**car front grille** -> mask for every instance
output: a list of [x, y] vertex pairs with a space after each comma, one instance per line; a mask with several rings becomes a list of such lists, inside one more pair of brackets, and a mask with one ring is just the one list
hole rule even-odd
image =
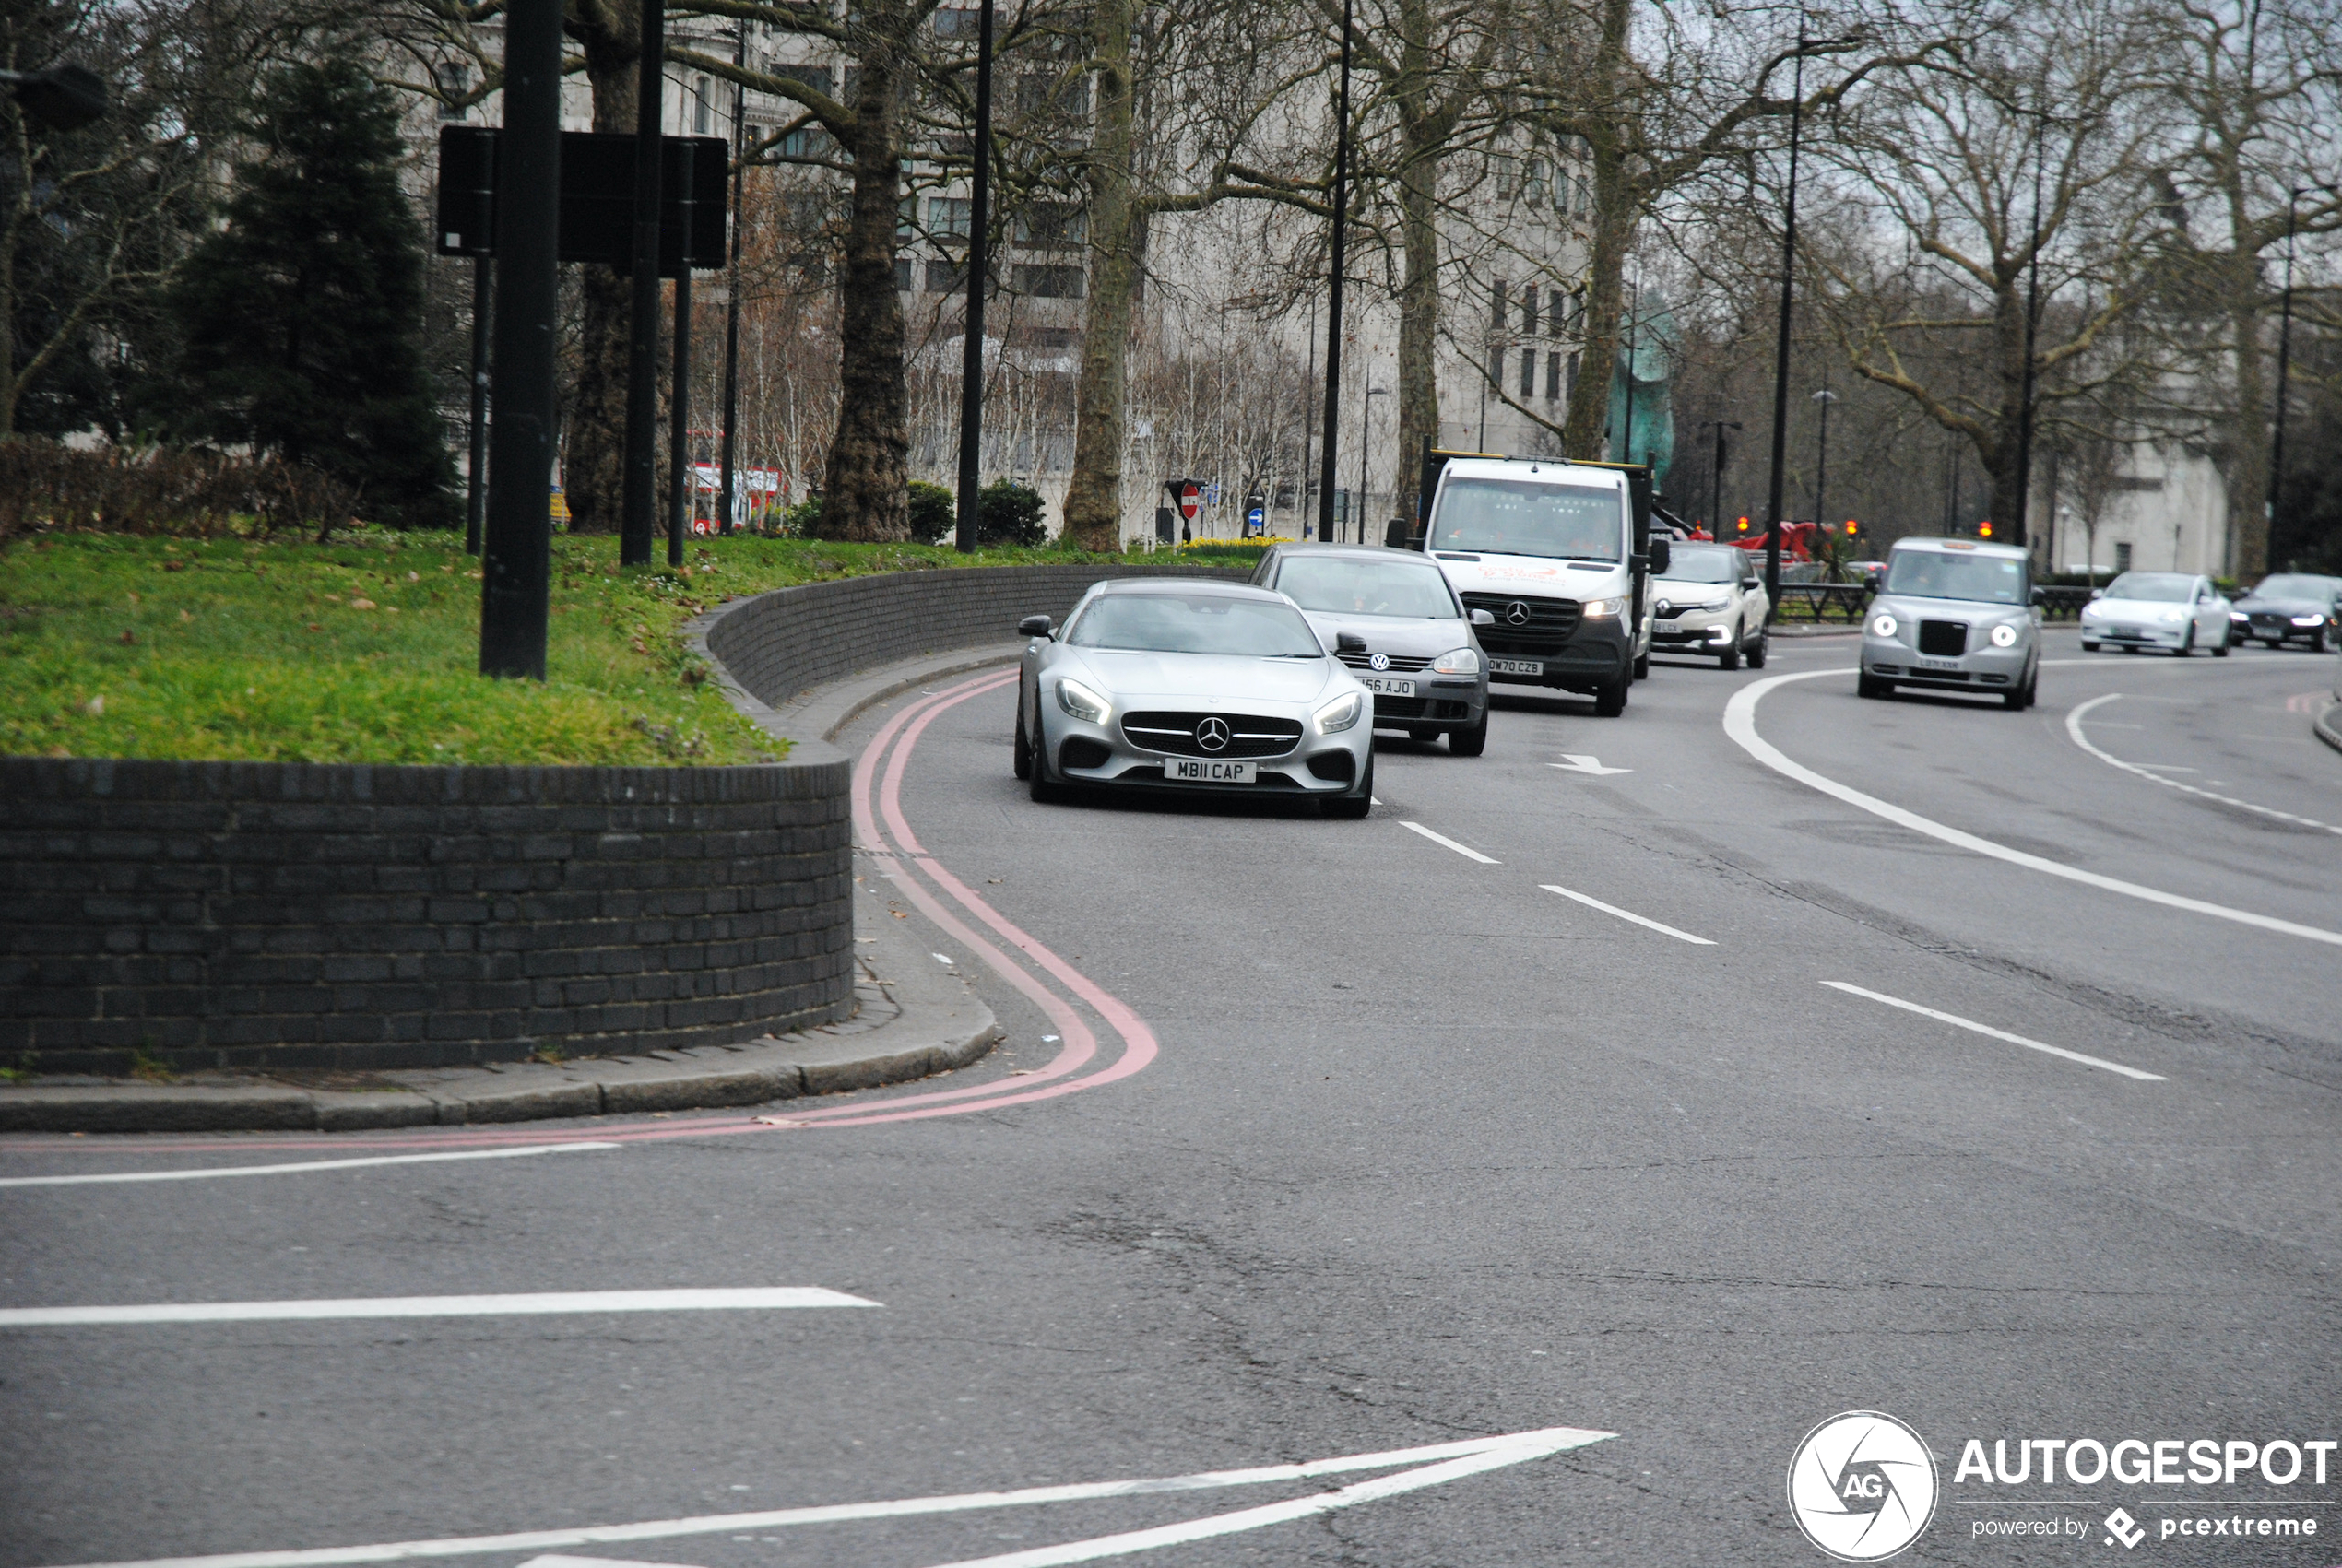
[[[1425, 669], [1432, 661], [1430, 656], [1410, 656], [1391, 654], [1386, 656], [1386, 670], [1391, 673], [1413, 673]], [[1354, 669], [1373, 671], [1370, 653], [1343, 653], [1339, 655], [1341, 662]]]
[[1960, 621], [1926, 619], [1920, 622], [1918, 635], [1918, 651], [1924, 655], [1946, 657], [1961, 656], [1966, 651], [1969, 625]]
[[2256, 631], [2268, 634], [2281, 634], [2290, 631], [2289, 618], [2282, 615], [2255, 612], [2251, 618], [2251, 623]]
[[[1261, 758], [1282, 755], [1292, 750], [1301, 740], [1304, 727], [1298, 721], [1253, 715], [1201, 712], [1148, 712], [1129, 713], [1122, 722], [1123, 736], [1136, 748], [1163, 754], [1226, 759]], [[1224, 745], [1210, 749], [1198, 736], [1198, 730], [1213, 719], [1225, 728], [1228, 737]]]
[[1478, 628], [1480, 643], [1488, 653], [1496, 656], [1549, 654], [1559, 651], [1578, 630], [1581, 616], [1581, 604], [1573, 600], [1473, 592], [1461, 595], [1467, 610], [1487, 610], [1495, 619], [1496, 625]]
[[1420, 718], [1425, 715], [1428, 704], [1426, 699], [1377, 695], [1374, 701], [1374, 714], [1377, 720], [1401, 720]]

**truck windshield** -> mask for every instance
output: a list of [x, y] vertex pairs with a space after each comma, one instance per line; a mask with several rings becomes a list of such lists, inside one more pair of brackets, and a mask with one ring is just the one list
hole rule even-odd
[[1274, 585], [1305, 609], [1344, 614], [1453, 619], [1461, 616], [1443, 575], [1433, 562], [1393, 553], [1396, 559], [1381, 561], [1338, 556], [1297, 554], [1285, 560]]
[[1514, 479], [1459, 478], [1449, 481], [1439, 491], [1431, 539], [1432, 549], [1489, 552], [1601, 561], [1622, 560], [1626, 520], [1623, 492], [1615, 489]]
[[1247, 599], [1220, 595], [1104, 594], [1075, 621], [1066, 639], [1073, 645], [1116, 650], [1282, 657], [1324, 657], [1324, 650], [1307, 621], [1291, 607], [1272, 599]]
[[2007, 558], [1912, 549], [1894, 551], [1884, 591], [1890, 595], [2017, 605], [2029, 602], [2029, 584], [2025, 561]]

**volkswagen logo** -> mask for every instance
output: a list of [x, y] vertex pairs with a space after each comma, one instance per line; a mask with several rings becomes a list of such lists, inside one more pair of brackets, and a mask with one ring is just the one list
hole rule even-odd
[[1390, 669], [1390, 659], [1387, 654], [1378, 653], [1372, 654], [1368, 661], [1369, 668], [1378, 672]]
[[1225, 722], [1215, 714], [1205, 718], [1197, 725], [1194, 734], [1199, 748], [1207, 753], [1216, 753], [1224, 749], [1230, 739], [1230, 730]]
[[1530, 607], [1524, 601], [1515, 600], [1507, 605], [1504, 614], [1508, 623], [1516, 626], [1523, 626], [1529, 622], [1532, 614]]

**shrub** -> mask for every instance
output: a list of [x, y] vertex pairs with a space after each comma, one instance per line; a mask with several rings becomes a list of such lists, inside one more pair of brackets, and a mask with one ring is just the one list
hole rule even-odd
[[271, 457], [253, 458], [177, 449], [106, 447], [85, 451], [45, 441], [20, 438], [0, 442], [0, 538], [43, 526], [140, 534], [208, 537], [247, 526], [265, 536], [281, 528], [334, 527], [350, 521], [357, 499], [351, 489], [318, 469]]
[[954, 493], [945, 487], [914, 479], [908, 486], [910, 529], [913, 540], [941, 545], [949, 541], [956, 527], [957, 504]]
[[1047, 541], [1043, 498], [1031, 487], [1005, 478], [986, 486], [979, 491], [976, 545], [980, 548], [1001, 546], [1038, 547]]

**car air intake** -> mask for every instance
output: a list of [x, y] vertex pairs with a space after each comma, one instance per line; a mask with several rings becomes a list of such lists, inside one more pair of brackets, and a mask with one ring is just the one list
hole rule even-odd
[[1149, 751], [1184, 756], [1235, 759], [1279, 756], [1295, 749], [1302, 737], [1303, 726], [1298, 721], [1248, 714], [1194, 712], [1142, 712], [1127, 714], [1122, 723], [1124, 736], [1134, 746]]
[[1111, 749], [1104, 743], [1087, 737], [1075, 737], [1068, 739], [1061, 745], [1059, 759], [1060, 768], [1067, 770], [1097, 768], [1105, 765], [1112, 757]]
[[1317, 780], [1349, 784], [1354, 778], [1354, 760], [1347, 749], [1323, 753], [1311, 757], [1307, 762], [1308, 771]]
[[1967, 622], [1947, 620], [1927, 619], [1920, 621], [1918, 635], [1918, 651], [1924, 655], [1946, 657], [1960, 656], [1965, 653], [1969, 629]]

